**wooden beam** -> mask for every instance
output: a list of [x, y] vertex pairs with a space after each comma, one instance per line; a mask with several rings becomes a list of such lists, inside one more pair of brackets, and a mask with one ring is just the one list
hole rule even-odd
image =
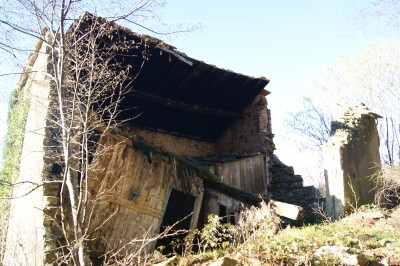
[[253, 80], [246, 78], [240, 85], [230, 96], [225, 99], [224, 103], [222, 103], [222, 107], [229, 106], [236, 103], [232, 102], [238, 95], [243, 94], [243, 93], [249, 84]]
[[210, 79], [216, 78], [219, 74], [219, 69], [214, 66], [209, 65], [205, 64], [199, 64], [199, 66], [201, 70], [202, 75], [200, 76], [201, 78], [199, 82], [192, 88], [191, 89], [192, 93], [188, 97], [188, 101], [193, 102], [201, 95], [206, 88], [210, 86]]
[[149, 88], [148, 92], [153, 93], [151, 92], [156, 92], [162, 89], [164, 85], [171, 77], [177, 70], [181, 65], [179, 60], [173, 60], [173, 66], [171, 67], [169, 67], [168, 72], [167, 70], [165, 74], [164, 72], [162, 79], [156, 83], [154, 87]]
[[262, 199], [253, 195], [253, 194], [243, 191], [227, 185], [221, 182], [216, 181], [208, 179], [204, 179], [204, 186], [206, 187], [214, 190], [230, 197], [237, 200], [250, 205], [258, 206]]
[[169, 49], [161, 47], [158, 47], [162, 50], [173, 55], [180, 60], [185, 63], [189, 65], [189, 66], [193, 66], [193, 62], [187, 59], [181, 55]]
[[265, 89], [264, 89], [260, 91], [259, 94], [259, 95], [263, 96], [267, 96], [267, 95], [271, 94], [271, 92]]
[[108, 200], [110, 202], [121, 206], [138, 212], [141, 213], [149, 215], [153, 217], [161, 219], [162, 215], [162, 212], [158, 210], [147, 207], [128, 200], [114, 196], [115, 197], [109, 197]]
[[145, 101], [167, 106], [178, 109], [194, 112], [201, 113], [214, 116], [218, 116], [228, 118], [238, 118], [243, 115], [237, 113], [216, 109], [189, 104], [188, 103], [175, 101], [167, 98], [164, 98], [140, 91], [136, 90], [132, 90], [128, 95], [128, 96]]
[[296, 221], [301, 220], [304, 218], [304, 212], [302, 207], [295, 205], [287, 203], [276, 201], [271, 200], [271, 204], [273, 209], [277, 215], [285, 217]]
[[193, 73], [195, 73], [200, 68], [201, 64], [197, 64], [193, 67], [192, 67], [190, 71], [183, 80], [184, 81], [181, 81], [179, 85], [175, 88], [172, 91], [169, 96], [170, 98], [174, 98], [177, 94], [178, 96], [178, 92], [182, 92], [182, 91], [186, 92], [186, 94], [188, 93], [187, 90], [182, 90], [182, 89], [187, 82], [195, 76]]
[[[201, 102], [208, 99], [212, 98], [211, 96], [215, 97], [216, 96], [215, 93], [220, 91], [222, 90], [223, 92], [223, 87], [221, 86], [221, 82], [223, 82], [229, 78], [227, 77], [238, 75], [232, 72], [219, 70], [218, 71], [222, 72], [222, 75], [218, 76], [220, 77], [216, 79], [211, 86], [209, 86], [206, 90], [202, 91], [203, 93], [199, 95], [196, 99], [196, 102]], [[215, 89], [218, 88], [220, 89]]]

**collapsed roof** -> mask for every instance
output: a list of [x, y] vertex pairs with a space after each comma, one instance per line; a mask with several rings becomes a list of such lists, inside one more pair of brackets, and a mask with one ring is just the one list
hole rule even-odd
[[[254, 99], [259, 94], [266, 95], [270, 93], [263, 88], [268, 84], [269, 80], [265, 78], [256, 78], [232, 72], [189, 57], [178, 51], [172, 46], [166, 44], [160, 40], [144, 35], [137, 34], [128, 29], [111, 22], [116, 38], [110, 38], [116, 40], [122, 37], [136, 42], [136, 47], [121, 52], [120, 62], [135, 69], [141, 69], [136, 73], [131, 74], [136, 78], [130, 83], [131, 89], [120, 107], [126, 110], [123, 118], [139, 116], [130, 122], [133, 126], [166, 132], [203, 140], [214, 141], [238, 118], [242, 116], [245, 109]], [[94, 17], [85, 12], [85, 23], [90, 23]]]

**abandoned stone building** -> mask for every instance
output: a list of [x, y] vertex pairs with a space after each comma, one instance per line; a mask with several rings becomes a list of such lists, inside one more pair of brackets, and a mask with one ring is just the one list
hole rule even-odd
[[[303, 188], [302, 177], [294, 175], [293, 169], [284, 165], [273, 155], [274, 147], [270, 113], [266, 96], [270, 93], [265, 88], [269, 81], [265, 78], [254, 78], [217, 67], [189, 57], [157, 39], [138, 34], [112, 23], [114, 29], [113, 34], [133, 40], [137, 44], [134, 49], [121, 52], [121, 67], [140, 68], [120, 106], [122, 112], [121, 119], [136, 117], [101, 135], [92, 157], [98, 164], [88, 185], [89, 196], [97, 199], [91, 206], [91, 216], [88, 235], [91, 256], [99, 257], [109, 251], [124, 248], [133, 239], [142, 238], [146, 232], [151, 235], [161, 232], [165, 226], [169, 226], [183, 219], [179, 226], [186, 229], [201, 227], [206, 221], [208, 214], [216, 214], [226, 218], [228, 222], [235, 223], [242, 208], [259, 203], [262, 195], [293, 203], [302, 201], [305, 208], [314, 198], [314, 191], [310, 188]], [[30, 104], [26, 125], [19, 181], [40, 184], [34, 191], [27, 184], [14, 188], [5, 259], [6, 265], [39, 265], [55, 263], [59, 256], [59, 249], [65, 241], [60, 225], [60, 181], [58, 175], [60, 166], [54, 160], [50, 116], [55, 113], [53, 86], [46, 74], [48, 70], [49, 55], [45, 42], [39, 42], [29, 64], [36, 72], [28, 75], [24, 89], [29, 90]], [[147, 59], [143, 62], [131, 55], [142, 55], [145, 51]], [[100, 155], [99, 147], [113, 147]], [[152, 245], [150, 249], [166, 243], [158, 242]], [[88, 16], [82, 26], [93, 18]]]

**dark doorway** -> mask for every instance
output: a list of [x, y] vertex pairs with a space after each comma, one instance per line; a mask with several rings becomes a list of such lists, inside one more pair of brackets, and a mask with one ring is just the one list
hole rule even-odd
[[221, 219], [222, 224], [224, 224], [228, 223], [227, 211], [225, 206], [220, 204], [219, 207], [219, 217], [221, 217], [222, 221]]
[[[172, 189], [169, 198], [164, 215], [160, 229], [160, 233], [164, 231], [166, 227], [171, 226], [180, 221], [178, 224], [173, 227], [173, 231], [184, 229], [185, 230], [191, 229], [190, 228], [192, 217], [190, 214], [193, 212], [196, 199], [197, 198], [189, 194], [178, 191], [179, 190]], [[175, 239], [183, 240], [187, 234], [182, 234], [178, 235], [164, 238], [158, 240], [156, 246], [157, 248], [163, 245], [162, 253], [166, 255], [170, 254], [174, 251], [179, 253], [180, 251], [179, 247], [173, 247], [169, 244]]]
[[229, 224], [227, 223], [234, 225], [236, 224], [235, 217], [235, 213], [231, 211], [230, 211], [228, 215], [228, 210], [226, 206], [219, 204], [219, 216], [221, 219], [221, 223], [224, 224]]

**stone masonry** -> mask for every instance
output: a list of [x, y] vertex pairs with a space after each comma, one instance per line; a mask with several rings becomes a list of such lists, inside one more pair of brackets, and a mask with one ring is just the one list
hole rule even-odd
[[379, 141], [377, 127], [377, 120], [380, 116], [372, 112], [362, 104], [350, 108], [344, 112], [340, 119], [332, 122], [331, 129], [331, 137], [323, 148], [324, 170], [326, 181], [326, 196], [327, 214], [334, 220], [338, 219], [345, 213], [350, 211], [355, 208], [365, 204], [370, 204], [374, 202], [375, 193], [377, 184], [373, 180], [373, 176], [380, 168]]
[[303, 178], [299, 175], [295, 175], [293, 167], [285, 165], [276, 155], [272, 155], [270, 163], [270, 174], [271, 178], [268, 190], [270, 197], [274, 200], [282, 201], [300, 206], [304, 209], [304, 217], [302, 221], [287, 221], [291, 224], [296, 226], [304, 224], [312, 224], [321, 221], [322, 217], [315, 211], [325, 201], [314, 186], [303, 186]]

